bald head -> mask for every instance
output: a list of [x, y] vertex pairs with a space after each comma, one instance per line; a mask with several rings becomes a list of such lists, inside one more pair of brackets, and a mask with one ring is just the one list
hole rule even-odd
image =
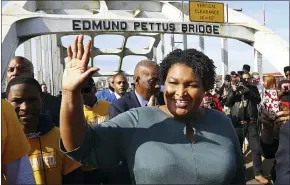
[[134, 75], [135, 89], [139, 95], [141, 95], [144, 99], [149, 100], [150, 96], [159, 92], [160, 88], [159, 84], [158, 71], [158, 66], [157, 64], [150, 60], [141, 60], [136, 66], [134, 71]]
[[24, 57], [18, 56], [14, 56], [16, 57], [13, 57], [8, 66], [6, 77], [8, 83], [11, 79], [12, 79], [16, 77], [17, 76], [29, 76], [34, 77], [34, 68], [32, 62], [27, 59]]
[[110, 90], [114, 92], [114, 76], [110, 76], [110, 78], [109, 76], [107, 80], [108, 86], [108, 87]]
[[143, 60], [139, 62], [136, 66], [134, 72], [134, 76], [138, 76], [141, 73], [148, 73], [148, 69], [151, 69], [152, 68], [157, 70], [158, 69], [158, 65], [152, 61], [150, 60]]

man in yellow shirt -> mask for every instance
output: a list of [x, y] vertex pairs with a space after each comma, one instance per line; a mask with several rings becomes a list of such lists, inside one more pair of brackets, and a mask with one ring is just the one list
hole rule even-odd
[[84, 106], [84, 112], [85, 118], [90, 125], [91, 125], [99, 124], [109, 119], [109, 110], [110, 102], [102, 100], [98, 100], [95, 95], [96, 93], [96, 89], [94, 81], [92, 77], [88, 79], [84, 85], [81, 92], [82, 94]]
[[35, 182], [32, 172], [31, 166], [28, 159], [27, 155], [30, 149], [29, 144], [24, 134], [13, 107], [5, 100], [1, 98], [1, 105], [2, 109], [1, 114], [1, 158], [2, 156], [1, 166], [2, 170], [1, 179], [2, 184], [34, 184]]
[[[50, 117], [41, 113], [42, 108], [41, 89], [40, 85], [33, 77], [21, 76], [20, 77], [16, 77], [9, 82], [7, 88], [7, 99], [13, 106], [20, 122], [24, 126], [23, 128], [31, 148], [28, 154], [33, 171], [36, 182], [36, 184], [63, 184], [64, 177], [71, 176], [65, 179], [72, 179], [76, 178], [75, 175], [70, 175], [82, 165], [70, 159], [63, 153], [59, 149], [59, 143], [60, 135], [59, 128], [55, 127]], [[71, 181], [66, 183], [72, 183]]]
[[[94, 81], [92, 77], [90, 77], [84, 84], [82, 89], [81, 91], [83, 99], [84, 107], [84, 114], [88, 124], [92, 126], [97, 125], [109, 119], [109, 110], [110, 102], [109, 102], [102, 100], [98, 100], [96, 96], [95, 97], [96, 91], [96, 87]], [[84, 184], [96, 184], [105, 183], [107, 182], [106, 178], [107, 175], [103, 172], [97, 169], [91, 168], [86, 166], [82, 166], [82, 169], [84, 173]]]

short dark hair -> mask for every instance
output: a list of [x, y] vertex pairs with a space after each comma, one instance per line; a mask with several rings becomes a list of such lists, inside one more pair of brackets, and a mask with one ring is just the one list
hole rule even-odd
[[242, 71], [237, 71], [237, 75], [241, 77], [243, 76], [244, 72]]
[[238, 75], [235, 71], [231, 71], [230, 75], [234, 76], [234, 75], [238, 76]]
[[285, 66], [284, 69], [284, 73], [287, 73], [285, 72], [290, 71], [290, 66]]
[[248, 71], [249, 72], [250, 72], [250, 68], [251, 68], [249, 65], [245, 64], [243, 65], [243, 69]]
[[117, 76], [122, 76], [127, 79], [125, 74], [123, 72], [119, 72], [113, 76], [114, 81]]
[[224, 80], [228, 82], [231, 82], [231, 75], [227, 74], [226, 76], [225, 74]]
[[193, 72], [198, 74], [201, 77], [203, 86], [205, 91], [207, 91], [211, 89], [213, 89], [215, 81], [216, 75], [214, 62], [208, 56], [201, 52], [195, 49], [185, 49], [187, 50], [176, 49], [167, 55], [163, 60], [160, 65], [160, 67], [159, 76], [162, 84], [164, 84], [166, 80], [169, 69], [175, 64], [183, 64], [191, 68], [192, 68]]
[[90, 86], [91, 87], [95, 86], [95, 83], [92, 77], [88, 77], [90, 78], [86, 79], [84, 85], [86, 86]]
[[37, 89], [39, 92], [40, 93], [42, 92], [41, 87], [38, 81], [32, 77], [28, 76], [18, 76], [16, 77], [11, 80], [10, 81], [7, 86], [6, 93], [8, 95], [10, 91], [12, 86], [20, 84], [27, 84], [34, 85]]

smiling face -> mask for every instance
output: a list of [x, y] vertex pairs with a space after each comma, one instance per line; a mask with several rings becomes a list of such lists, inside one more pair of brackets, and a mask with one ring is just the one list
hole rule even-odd
[[171, 114], [175, 117], [183, 117], [189, 115], [190, 112], [194, 112], [199, 108], [201, 103], [204, 96], [204, 88], [201, 79], [199, 75], [194, 73], [191, 67], [183, 64], [173, 64], [167, 74], [164, 91], [164, 97], [166, 106], [170, 114]]

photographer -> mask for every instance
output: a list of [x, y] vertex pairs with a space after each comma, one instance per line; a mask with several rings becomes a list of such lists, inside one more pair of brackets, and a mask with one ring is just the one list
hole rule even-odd
[[219, 90], [216, 91], [216, 93], [220, 98], [221, 101], [225, 100], [225, 98], [227, 94], [229, 87], [230, 89], [231, 81], [231, 75], [227, 75], [229, 74], [225, 75], [224, 79], [224, 83], [222, 85]]
[[267, 184], [268, 180], [262, 176], [262, 162], [260, 149], [259, 144], [258, 126], [257, 122], [258, 116], [258, 110], [257, 105], [260, 103], [261, 99], [259, 92], [256, 86], [251, 85], [251, 77], [247, 72], [241, 75], [240, 82], [236, 79], [232, 80], [232, 84], [225, 102], [225, 106], [229, 107], [231, 114], [231, 118], [239, 138], [240, 144], [242, 148], [245, 136], [249, 142], [252, 153], [253, 166], [255, 178], [258, 181], [263, 184]]

